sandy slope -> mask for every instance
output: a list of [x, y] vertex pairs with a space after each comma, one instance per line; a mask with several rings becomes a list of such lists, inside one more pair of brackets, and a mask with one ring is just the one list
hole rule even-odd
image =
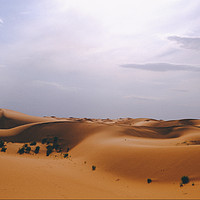
[[[0, 198], [200, 198], [200, 164], [199, 160], [200, 152], [200, 120], [191, 119], [167, 121], [150, 119], [120, 119], [114, 120], [106, 119], [102, 120], [92, 119], [62, 118], [62, 119], [47, 117], [34, 117], [10, 110], [0, 109], [0, 138], [7, 142], [7, 153], [0, 152], [0, 169], [1, 173], [0, 186]], [[53, 153], [49, 157], [45, 156], [46, 146], [40, 142], [46, 137], [53, 137], [57, 135], [59, 142], [63, 149], [62, 153]], [[20, 155], [15, 152], [24, 144], [35, 140], [41, 148], [41, 152], [37, 155], [33, 153]], [[180, 180], [182, 176], [189, 176], [190, 180], [189, 184], [180, 187]], [[72, 157], [67, 158], [63, 158], [63, 154], [70, 147], [69, 155]], [[147, 183], [148, 178], [152, 178], [152, 183]], [[96, 170], [92, 171], [92, 165], [96, 165]]]

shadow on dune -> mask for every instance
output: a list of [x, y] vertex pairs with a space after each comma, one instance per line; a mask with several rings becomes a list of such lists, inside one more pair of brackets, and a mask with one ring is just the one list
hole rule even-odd
[[[41, 142], [43, 138], [53, 137], [57, 136], [59, 140], [59, 142], [64, 149], [68, 147], [72, 148], [82, 141], [83, 140], [90, 135], [100, 131], [101, 127], [102, 126], [98, 126], [91, 124], [87, 124], [79, 122], [55, 121], [57, 122], [51, 122], [32, 124], [24, 130], [15, 135], [5, 137], [1, 137], [5, 140], [9, 142], [13, 142], [22, 143], [30, 142], [32, 141]], [[12, 129], [9, 130], [12, 131]]]

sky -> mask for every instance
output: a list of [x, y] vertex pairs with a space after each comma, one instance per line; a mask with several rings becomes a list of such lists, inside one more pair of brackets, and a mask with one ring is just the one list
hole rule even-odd
[[200, 12], [200, 0], [194, 0], [81, 0], [0, 0], [0, 107], [38, 116], [77, 117], [102, 118], [119, 118], [123, 117], [142, 118], [150, 118], [167, 120], [189, 118], [200, 118]]

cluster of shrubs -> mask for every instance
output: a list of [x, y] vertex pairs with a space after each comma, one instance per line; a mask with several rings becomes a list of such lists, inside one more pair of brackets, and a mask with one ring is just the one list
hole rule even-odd
[[0, 144], [1, 152], [6, 152], [7, 148], [6, 149], [6, 145], [4, 141], [0, 140]]
[[[60, 153], [62, 150], [61, 146], [58, 141], [58, 137], [54, 136], [56, 137], [50, 138], [43, 138], [42, 140], [42, 144], [46, 144], [47, 145], [46, 148], [47, 149], [46, 152], [46, 156], [49, 156], [53, 151], [57, 151], [55, 152]], [[63, 156], [67, 157], [68, 155], [67, 156], [65, 155]]]
[[[22, 154], [26, 153], [29, 154], [30, 153], [32, 149], [31, 148], [30, 146], [33, 146], [34, 146], [38, 143], [34, 142], [31, 142], [29, 147], [29, 145], [28, 144], [24, 144], [21, 148], [20, 147], [17, 153]], [[40, 149], [39, 145], [38, 147], [37, 145], [36, 148], [32, 151], [36, 154], [38, 154]]]
[[[190, 181], [188, 176], [183, 176], [181, 179], [180, 187], [184, 186], [182, 185], [185, 184], [189, 183], [189, 181]], [[194, 182], [192, 185], [194, 186]]]
[[[56, 152], [58, 153], [62, 152], [62, 148], [60, 144], [59, 145], [59, 141], [58, 137], [54, 136], [56, 137], [53, 137], [43, 138], [41, 142], [43, 143], [41, 144], [46, 144], [46, 156], [49, 156], [52, 152]], [[40, 150], [40, 147], [35, 145], [37, 145], [38, 144], [34, 141], [32, 142], [28, 143], [30, 144], [25, 144], [20, 148], [19, 149], [17, 153], [22, 154], [27, 153], [28, 155], [31, 151], [35, 153], [36, 154], [38, 154]], [[67, 153], [63, 154], [64, 158], [66, 158], [70, 157], [68, 153], [69, 152], [69, 148], [67, 148]], [[32, 147], [33, 148], [32, 146], [36, 146], [35, 148], [33, 151]], [[1, 142], [0, 145], [1, 147]]]

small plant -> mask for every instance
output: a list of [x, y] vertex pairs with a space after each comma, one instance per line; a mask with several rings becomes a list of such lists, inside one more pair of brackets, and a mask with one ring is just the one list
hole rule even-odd
[[55, 136], [53, 139], [53, 143], [57, 143], [58, 141], [58, 137]]
[[5, 146], [5, 142], [1, 140], [0, 141], [0, 148], [4, 147]]
[[7, 148], [3, 147], [2, 146], [1, 152], [6, 152]]
[[65, 155], [64, 153], [64, 158], [66, 158], [67, 157], [68, 159], [68, 153], [66, 153]]
[[41, 147], [37, 146], [34, 151], [35, 154], [38, 154], [40, 149], [40, 148]]
[[60, 145], [58, 144], [53, 144], [53, 147], [58, 153], [62, 151], [62, 149]]
[[56, 148], [57, 153], [58, 153], [62, 152], [62, 148], [61, 147], [57, 147], [59, 148]]
[[24, 144], [23, 147], [27, 148], [28, 146], [28, 144]]
[[42, 140], [42, 144], [45, 144], [47, 142], [47, 138], [43, 138]]
[[183, 187], [183, 185], [184, 184], [180, 183], [180, 187]]
[[196, 184], [192, 183], [192, 187], [193, 186]]
[[45, 148], [47, 149], [46, 154], [46, 156], [49, 156], [53, 151], [53, 146], [49, 145]]
[[25, 149], [25, 153], [30, 153], [31, 149], [31, 147], [27, 146]]
[[70, 149], [70, 148], [68, 146], [67, 151], [68, 153]]
[[19, 149], [17, 153], [22, 154], [25, 152], [25, 148], [23, 147]]
[[149, 178], [147, 180], [148, 185], [149, 184], [153, 181]]
[[93, 171], [96, 170], [96, 166], [93, 165], [92, 168]]
[[37, 143], [34, 141], [30, 143], [30, 146], [35, 146]]
[[184, 176], [181, 178], [182, 184], [186, 184], [189, 183], [189, 177], [188, 176]]
[[60, 146], [60, 145], [56, 143], [53, 143], [53, 147], [56, 151]]

